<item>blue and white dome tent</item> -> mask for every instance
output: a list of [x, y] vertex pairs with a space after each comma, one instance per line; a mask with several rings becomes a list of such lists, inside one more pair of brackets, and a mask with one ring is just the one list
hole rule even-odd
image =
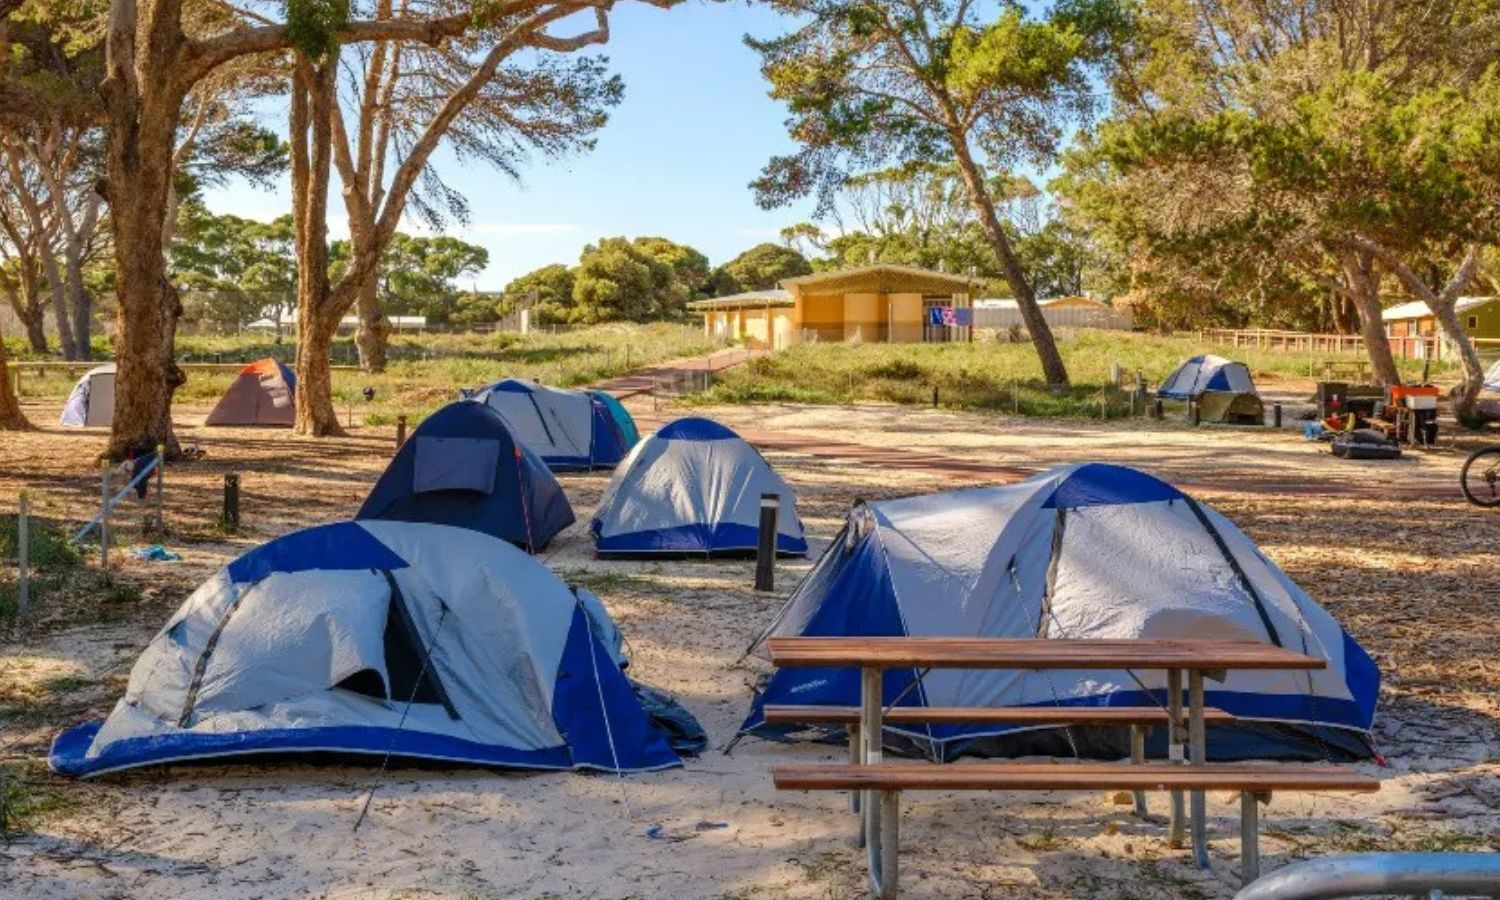
[[84, 374], [75, 385], [65, 403], [59, 420], [61, 425], [74, 427], [111, 426], [115, 405], [114, 396], [116, 366], [113, 362], [92, 368]]
[[779, 495], [777, 554], [805, 556], [808, 547], [796, 509], [796, 494], [753, 447], [724, 425], [707, 419], [691, 417], [673, 421], [638, 443], [616, 471], [603, 496], [590, 527], [600, 556], [729, 556], [753, 554], [757, 548], [761, 494]]
[[473, 529], [503, 539], [534, 554], [545, 546], [576, 519], [563, 489], [544, 462], [513, 436], [504, 419], [487, 405], [460, 401], [449, 404], [422, 421], [389, 464], [355, 518], [437, 523]]
[[505, 418], [513, 433], [554, 471], [582, 471], [616, 466], [624, 457], [629, 447], [608, 406], [588, 391], [559, 389], [531, 381], [507, 379], [466, 394], [468, 399], [487, 404]]
[[1165, 380], [1157, 392], [1160, 397], [1184, 400], [1191, 399], [1206, 391], [1216, 391], [1238, 393], [1257, 393], [1249, 370], [1244, 364], [1213, 355], [1205, 354], [1188, 359]]
[[[1380, 673], [1366, 652], [1226, 518], [1157, 478], [1131, 468], [1093, 463], [1063, 467], [1016, 484], [956, 491], [855, 506], [840, 537], [830, 546], [753, 649], [772, 636], [918, 636], [1245, 640], [1267, 642], [1329, 660], [1326, 670], [1311, 672], [1230, 671], [1226, 683], [1208, 682], [1207, 703], [1239, 717], [1235, 725], [1209, 726], [1208, 752], [1212, 759], [1368, 757]], [[884, 701], [909, 706], [1155, 706], [1165, 704], [1165, 674], [1160, 672], [1092, 671], [1033, 672], [933, 670], [924, 678], [906, 670], [886, 672]], [[947, 759], [966, 754], [1073, 753], [1108, 757], [1128, 754], [1128, 734], [1122, 729], [933, 725], [886, 728], [892, 747]], [[856, 669], [792, 669], [774, 671], [742, 728], [769, 737], [796, 730], [763, 722], [764, 704], [858, 705], [861, 690]], [[1156, 729], [1154, 753], [1164, 750], [1163, 729]]]
[[334, 523], [288, 534], [242, 555], [199, 587], [145, 649], [132, 670], [126, 693], [105, 721], [76, 726], [56, 738], [49, 759], [55, 772], [84, 776], [177, 761], [274, 753], [319, 752], [399, 757], [532, 769], [655, 770], [680, 764], [664, 733], [647, 716], [622, 670], [618, 631], [594, 596], [570, 590], [539, 562], [501, 540], [474, 531], [432, 524], [370, 521]]
[[622, 439], [624, 452], [629, 452], [640, 440], [640, 435], [636, 424], [630, 413], [618, 399], [608, 392], [603, 390], [590, 390], [586, 392], [605, 407], [608, 411], [619, 431]]

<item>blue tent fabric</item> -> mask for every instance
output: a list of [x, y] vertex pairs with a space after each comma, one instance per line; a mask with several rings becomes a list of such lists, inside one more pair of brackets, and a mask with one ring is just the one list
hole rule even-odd
[[[539, 551], [576, 519], [565, 493], [545, 464], [513, 437], [504, 419], [486, 404], [460, 401], [447, 405], [422, 422], [392, 460], [358, 512], [356, 519], [381, 519], [453, 525], [472, 529], [501, 538], [531, 552]], [[458, 489], [419, 491], [418, 453], [442, 453], [444, 446], [440, 439], [453, 439], [451, 451], [459, 454], [468, 441], [492, 442], [498, 446], [497, 464], [490, 492]]]
[[610, 415], [620, 433], [623, 451], [627, 453], [632, 448], [640, 441], [640, 435], [636, 424], [633, 418], [620, 401], [607, 391], [599, 390], [590, 390], [590, 395], [604, 406]]
[[625, 675], [616, 626], [602, 606], [572, 591], [538, 561], [491, 535], [442, 525], [372, 521], [337, 523], [287, 535], [256, 549], [208, 579], [169, 620], [134, 665], [125, 695], [104, 722], [86, 722], [62, 732], [51, 745], [50, 764], [59, 773], [87, 777], [152, 764], [264, 754], [325, 753], [399, 757], [512, 768], [638, 772], [677, 766], [678, 725], [697, 726], [690, 714], [666, 700], [663, 707], [676, 716], [670, 729], [659, 726]]
[[[1206, 702], [1238, 717], [1235, 726], [1215, 726], [1208, 748], [1212, 759], [1368, 757], [1380, 675], [1374, 661], [1336, 621], [1283, 573], [1232, 523], [1160, 479], [1129, 467], [1088, 463], [1064, 467], [1017, 484], [957, 491], [855, 506], [841, 535], [832, 543], [755, 646], [774, 636], [901, 636], [1219, 639], [1273, 641], [1328, 660], [1328, 669], [1314, 673], [1231, 672], [1226, 683], [1209, 685]], [[918, 706], [1154, 706], [1166, 703], [1163, 672], [976, 673], [941, 670], [930, 673], [914, 689], [912, 671], [888, 671], [883, 699]], [[1128, 734], [1121, 729], [1057, 729], [939, 724], [886, 730], [891, 749], [946, 759], [968, 754], [1082, 753], [1107, 757], [1128, 753]], [[764, 722], [765, 704], [858, 706], [860, 692], [855, 670], [775, 670], [754, 699], [742, 730], [782, 738], [798, 728]]]
[[1190, 358], [1180, 365], [1163, 383], [1157, 392], [1158, 396], [1169, 399], [1186, 400], [1194, 398], [1206, 391], [1255, 394], [1255, 387], [1248, 368], [1242, 363], [1209, 354], [1204, 354]]

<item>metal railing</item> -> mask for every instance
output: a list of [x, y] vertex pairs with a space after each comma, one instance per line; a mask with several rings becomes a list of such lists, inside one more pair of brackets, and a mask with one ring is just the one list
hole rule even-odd
[[1365, 853], [1327, 857], [1294, 863], [1256, 880], [1238, 893], [1234, 900], [1320, 900], [1361, 896], [1413, 896], [1440, 898], [1446, 894], [1500, 896], [1500, 853]]

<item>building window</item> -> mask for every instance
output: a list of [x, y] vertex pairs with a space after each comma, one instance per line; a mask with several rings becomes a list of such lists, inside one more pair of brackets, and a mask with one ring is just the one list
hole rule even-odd
[[1478, 317], [1475, 315], [1470, 315], [1467, 319], [1467, 329], [1476, 329], [1478, 326]]

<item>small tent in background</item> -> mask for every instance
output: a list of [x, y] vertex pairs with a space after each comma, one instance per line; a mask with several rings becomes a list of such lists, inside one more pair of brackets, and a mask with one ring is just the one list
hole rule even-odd
[[83, 724], [60, 734], [52, 746], [50, 765], [57, 772], [85, 776], [181, 760], [299, 752], [358, 754], [535, 769], [655, 770], [680, 764], [667, 733], [648, 716], [625, 674], [618, 630], [596, 597], [570, 589], [540, 563], [487, 534], [439, 525], [369, 521], [333, 523], [285, 535], [246, 553], [207, 580], [170, 619], [137, 660], [124, 695], [104, 722]]
[[[855, 506], [841, 532], [756, 645], [773, 636], [922, 636], [1099, 639], [1230, 639], [1272, 643], [1328, 660], [1327, 669], [1313, 672], [1231, 671], [1224, 683], [1209, 685], [1206, 702], [1236, 716], [1235, 725], [1210, 725], [1208, 753], [1217, 759], [1367, 757], [1380, 677], [1372, 660], [1331, 616], [1261, 553], [1251, 540], [1223, 516], [1149, 474], [1118, 465], [1068, 465], [1017, 484], [955, 491]], [[990, 672], [933, 670], [921, 678], [915, 669], [886, 672], [884, 702], [909, 706], [1165, 706], [1166, 680], [1162, 671]], [[1119, 729], [1039, 729], [1014, 726], [935, 725], [887, 728], [886, 739], [896, 747], [947, 760], [965, 754], [1044, 754], [1116, 757], [1129, 753], [1128, 734]], [[743, 728], [760, 733], [785, 733], [762, 719], [765, 704], [859, 705], [860, 687], [857, 669], [778, 669], [760, 693]]]
[[110, 363], [90, 369], [76, 384], [63, 408], [60, 420], [60, 425], [78, 427], [111, 427], [114, 410], [116, 364]]
[[1484, 389], [1495, 391], [1500, 391], [1500, 360], [1497, 360], [1495, 364], [1488, 370], [1484, 380]]
[[267, 357], [245, 366], [231, 384], [204, 422], [209, 426], [270, 426], [291, 427], [295, 420], [294, 396], [295, 388], [295, 377], [291, 369], [272, 358]]
[[1157, 393], [1160, 397], [1185, 400], [1194, 398], [1204, 391], [1210, 391], [1254, 394], [1256, 390], [1248, 368], [1243, 364], [1212, 355], [1200, 355], [1186, 361], [1162, 384]]
[[639, 431], [633, 418], [620, 401], [607, 391], [597, 390], [589, 390], [589, 394], [605, 406], [620, 432], [625, 453], [633, 448], [640, 440]]
[[757, 451], [727, 427], [707, 419], [683, 417], [642, 440], [619, 467], [604, 494], [591, 527], [600, 556], [671, 555], [744, 555], [756, 551], [761, 494], [770, 492], [780, 496], [776, 548], [780, 554], [804, 555], [808, 548], [796, 510], [794, 493]]
[[528, 381], [507, 378], [470, 394], [473, 400], [487, 404], [505, 418], [513, 434], [555, 471], [583, 470], [616, 466], [628, 451], [623, 438], [608, 408], [589, 392], [559, 389]]
[[576, 519], [564, 492], [543, 461], [513, 437], [504, 418], [484, 404], [460, 401], [447, 405], [423, 421], [396, 454], [360, 509], [356, 519], [381, 519], [444, 524], [480, 531], [535, 553]]

